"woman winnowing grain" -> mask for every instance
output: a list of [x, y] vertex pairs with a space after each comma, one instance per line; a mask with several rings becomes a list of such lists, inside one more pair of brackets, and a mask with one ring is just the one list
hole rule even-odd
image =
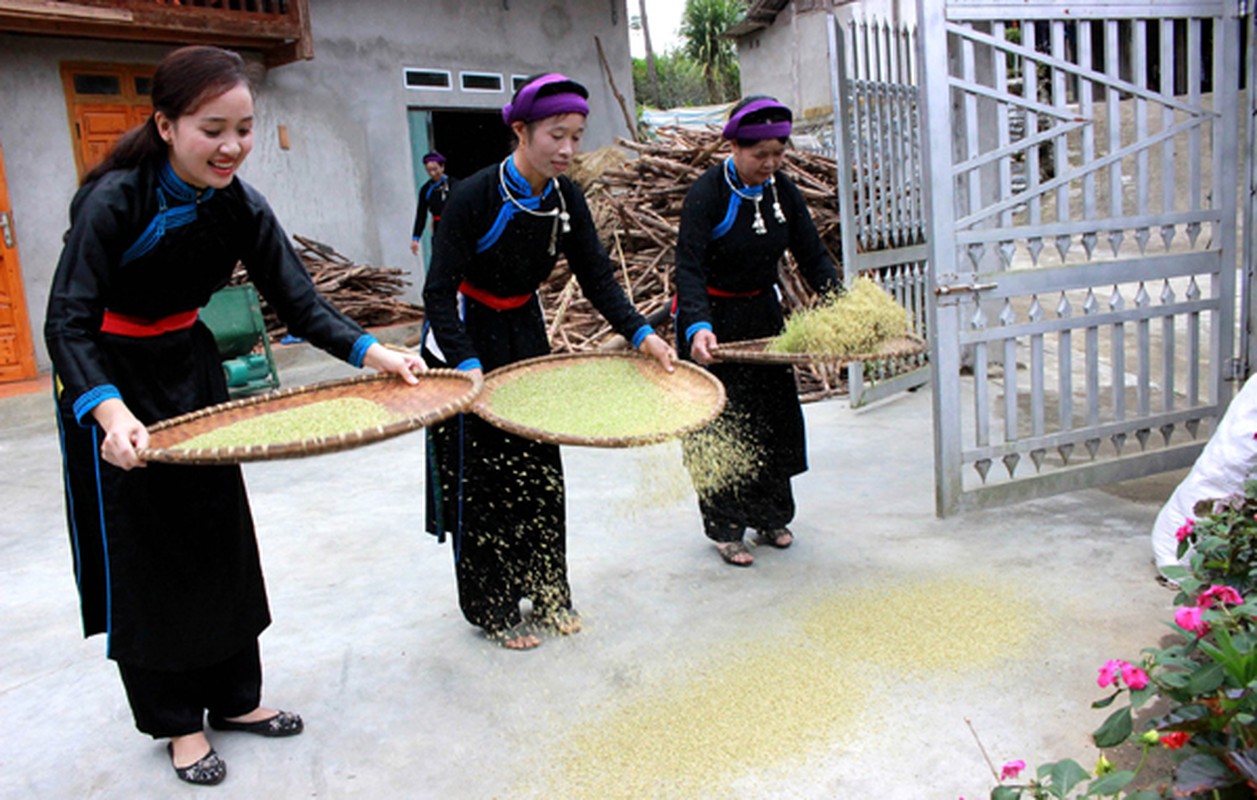
[[155, 70], [151, 95], [154, 112], [146, 122], [124, 136], [101, 164], [86, 176], [70, 207], [71, 223], [49, 295], [45, 334], [56, 377], [68, 520], [85, 635], [107, 633], [107, 656], [116, 660], [138, 730], [165, 739], [177, 777], [194, 784], [218, 784], [227, 772], [202, 730], [207, 710], [211, 727], [278, 737], [302, 732], [300, 716], [260, 706], [261, 668], [257, 637], [271, 622], [254, 530], [240, 467], [150, 464], [140, 461], [136, 451], [148, 445], [147, 424], [229, 399], [214, 335], [198, 318], [198, 310], [228, 281], [238, 261], [290, 329], [340, 358], [417, 381], [411, 370], [423, 366], [419, 358], [386, 349], [321, 297], [264, 198], [234, 174], [252, 148], [253, 97], [240, 56], [214, 47], [187, 47], [168, 54]]
[[[794, 538], [787, 526], [796, 512], [790, 479], [807, 469], [804, 426], [792, 366], [713, 363], [712, 348], [718, 343], [775, 336], [783, 330], [783, 314], [776, 289], [780, 258], [789, 247], [806, 281], [819, 293], [842, 291], [841, 283], [797, 187], [780, 171], [793, 117], [788, 108], [769, 97], [749, 97], [734, 107], [721, 135], [732, 141], [732, 156], [699, 177], [685, 195], [677, 244], [677, 336], [680, 355], [707, 366], [725, 384], [728, 402], [721, 418], [748, 440], [745, 445], [761, 461], [758, 470], [735, 481], [723, 481], [720, 491], [699, 491], [699, 503], [705, 531], [727, 563], [748, 567], [754, 559], [743, 538], [748, 528], [756, 529], [762, 541], [780, 549], [790, 546]], [[686, 457], [691, 472], [705, 468], [695, 458]]]
[[[503, 162], [484, 169], [461, 182], [444, 209], [424, 290], [429, 326], [423, 345], [427, 363], [483, 372], [550, 352], [538, 291], [563, 252], [584, 294], [621, 335], [672, 372], [673, 351], [629, 302], [618, 282], [580, 189], [564, 175], [585, 131], [588, 93], [582, 85], [555, 73], [528, 79], [503, 110], [503, 118], [518, 138], [518, 147]], [[580, 618], [572, 609], [566, 562], [564, 486], [559, 448], [506, 433], [468, 413], [429, 430], [427, 529], [438, 536], [451, 533], [460, 606], [466, 619], [510, 649], [529, 649], [541, 644], [535, 632], [521, 619], [520, 600], [532, 601], [532, 622], [563, 635], [580, 631]]]

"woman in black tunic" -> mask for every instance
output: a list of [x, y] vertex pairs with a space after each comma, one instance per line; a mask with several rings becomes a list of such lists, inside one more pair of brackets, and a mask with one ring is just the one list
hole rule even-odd
[[412, 254], [418, 255], [421, 241], [427, 221], [428, 213], [432, 214], [432, 228], [434, 236], [438, 226], [449, 194], [457, 183], [455, 179], [445, 174], [445, 157], [437, 152], [433, 151], [426, 154], [422, 160], [429, 178], [420, 189], [417, 211], [413, 227], [411, 248]]
[[[715, 542], [721, 557], [730, 564], [748, 567], [754, 559], [743, 538], [748, 527], [757, 530], [760, 540], [779, 549], [790, 546], [794, 538], [787, 526], [796, 512], [790, 479], [807, 469], [804, 427], [792, 366], [713, 363], [712, 348], [720, 341], [726, 342], [775, 336], [783, 329], [783, 315], [776, 287], [780, 258], [789, 247], [805, 279], [818, 292], [833, 292], [842, 290], [836, 270], [818, 235], [800, 191], [780, 170], [793, 116], [789, 109], [769, 97], [749, 97], [734, 107], [722, 136], [732, 141], [733, 155], [698, 178], [685, 195], [677, 246], [677, 335], [680, 354], [708, 367], [727, 387], [724, 424], [745, 438], [744, 444], [759, 462], [757, 472], [740, 477], [719, 491], [700, 492], [699, 502], [706, 535]], [[703, 468], [687, 458], [691, 471]], [[696, 487], [705, 483], [695, 475]]]
[[[563, 174], [580, 144], [588, 111], [586, 88], [562, 75], [550, 74], [528, 79], [502, 113], [520, 142], [512, 155], [462, 181], [445, 208], [424, 290], [429, 327], [423, 349], [429, 364], [483, 372], [550, 352], [537, 289], [551, 272], [562, 251], [587, 298], [633, 346], [659, 360], [671, 372], [674, 353], [627, 300], [601, 243], [582, 192]], [[442, 537], [451, 533], [461, 610], [468, 621], [511, 649], [531, 649], [541, 641], [521, 617], [520, 600], [532, 601], [532, 622], [564, 635], [580, 630], [580, 619], [572, 609], [566, 562], [564, 489], [559, 448], [508, 434], [469, 414], [429, 431], [428, 531]]]
[[71, 223], [49, 295], [45, 334], [55, 373], [69, 527], [85, 635], [107, 634], [107, 656], [117, 662], [138, 730], [157, 738], [171, 738], [168, 748], [177, 776], [192, 783], [217, 784], [226, 772], [202, 729], [207, 709], [211, 727], [274, 736], [294, 735], [303, 729], [300, 716], [260, 706], [261, 671], [257, 637], [270, 620], [254, 529], [239, 467], [200, 467], [142, 463], [135, 452], [148, 444], [147, 424], [229, 399], [214, 337], [197, 313], [243, 260], [253, 281], [294, 332], [349, 362], [399, 374], [413, 384], [420, 360], [387, 349], [320, 297], [264, 198], [233, 174], [252, 148], [253, 99], [240, 56], [217, 48], [191, 47], [172, 52], [158, 66], [152, 83], [153, 116], [121, 139], [101, 165], [87, 175], [70, 208]]

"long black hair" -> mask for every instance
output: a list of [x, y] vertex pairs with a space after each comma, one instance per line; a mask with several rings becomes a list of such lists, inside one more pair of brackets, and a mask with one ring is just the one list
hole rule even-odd
[[159, 111], [172, 121], [198, 108], [207, 100], [218, 96], [242, 84], [252, 89], [244, 60], [235, 52], [212, 46], [187, 46], [169, 53], [158, 65], [152, 83], [151, 100], [154, 111], [145, 122], [124, 134], [115, 144], [101, 163], [88, 172], [83, 181], [84, 186], [113, 170], [131, 168], [147, 161], [160, 161], [168, 157], [168, 145], [161, 137], [156, 126], [155, 113]]

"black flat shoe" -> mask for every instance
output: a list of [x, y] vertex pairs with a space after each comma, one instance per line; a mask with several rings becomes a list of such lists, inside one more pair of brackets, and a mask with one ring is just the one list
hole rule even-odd
[[178, 778], [187, 783], [198, 785], [215, 785], [223, 781], [226, 775], [226, 767], [225, 763], [212, 748], [207, 754], [194, 763], [186, 767], [175, 766], [173, 760], [173, 745], [168, 743], [167, 748], [174, 771]]
[[280, 710], [277, 714], [267, 719], [253, 722], [240, 722], [210, 715], [208, 719], [210, 727], [219, 731], [240, 731], [268, 737], [285, 737], [297, 735], [303, 731], [303, 721], [299, 715]]

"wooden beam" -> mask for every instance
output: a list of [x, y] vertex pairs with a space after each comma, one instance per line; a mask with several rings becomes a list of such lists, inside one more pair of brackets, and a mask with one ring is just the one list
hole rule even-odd
[[11, 14], [36, 18], [56, 17], [60, 18], [117, 22], [130, 22], [133, 17], [132, 12], [126, 9], [94, 7], [56, 0], [0, 0], [0, 14]]

